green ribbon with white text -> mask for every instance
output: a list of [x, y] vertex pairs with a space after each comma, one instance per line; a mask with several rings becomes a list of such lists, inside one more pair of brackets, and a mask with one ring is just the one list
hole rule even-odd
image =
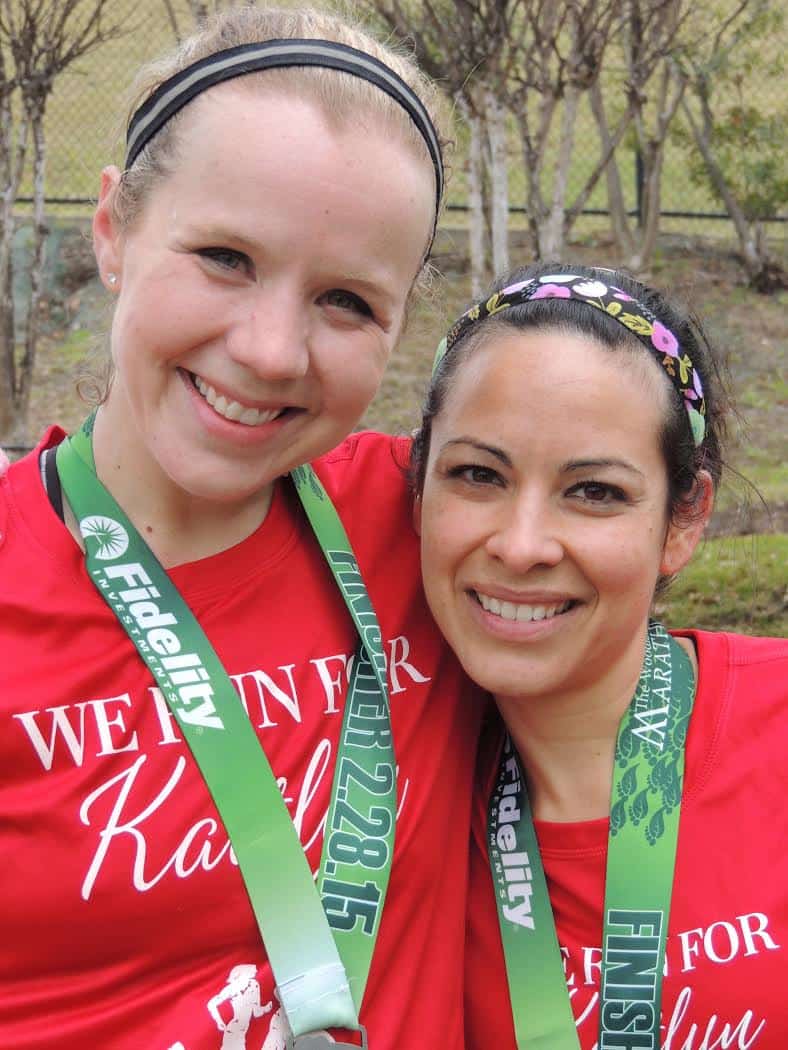
[[317, 887], [270, 765], [228, 675], [202, 629], [155, 556], [96, 475], [92, 456], [92, 416], [77, 433], [57, 447], [57, 464], [63, 488], [85, 541], [87, 573], [121, 623], [160, 687], [197, 762], [230, 838], [264, 942], [283, 1008], [295, 1036], [325, 1028], [360, 1029], [358, 1017], [380, 923], [393, 855], [396, 808], [396, 770], [381, 633], [345, 531], [331, 502], [311, 467], [300, 467], [293, 475], [296, 489], [361, 638], [353, 663], [337, 754]]
[[[661, 989], [674, 870], [684, 769], [686, 735], [694, 697], [694, 672], [687, 654], [659, 623], [649, 624], [643, 665], [635, 694], [620, 724], [615, 751], [605, 895], [599, 1016], [598, 1050], [660, 1050]], [[487, 842], [507, 971], [518, 1050], [577, 1050], [579, 1043], [567, 989], [553, 915], [525, 783], [518, 757], [508, 737], [488, 811]]]

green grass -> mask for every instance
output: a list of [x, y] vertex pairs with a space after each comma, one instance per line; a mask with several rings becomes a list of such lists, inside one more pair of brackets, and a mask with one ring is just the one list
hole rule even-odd
[[668, 626], [740, 631], [756, 635], [788, 636], [788, 534], [763, 534], [743, 536], [728, 536], [706, 541], [696, 553], [692, 561], [656, 607], [655, 612]]
[[741, 477], [729, 471], [725, 476], [715, 500], [715, 505], [718, 510], [727, 512], [737, 508], [744, 514], [751, 510], [757, 510], [765, 502], [767, 506], [788, 501], [788, 481], [784, 462], [780, 461], [775, 462], [772, 456], [755, 447], [748, 447], [739, 451], [734, 461], [734, 468], [740, 472]]

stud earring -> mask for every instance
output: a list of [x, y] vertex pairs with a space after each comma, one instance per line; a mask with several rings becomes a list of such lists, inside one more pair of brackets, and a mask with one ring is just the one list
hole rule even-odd
[[110, 286], [114, 288], [117, 284], [118, 278], [117, 274], [111, 272], [107, 274], [107, 281]]

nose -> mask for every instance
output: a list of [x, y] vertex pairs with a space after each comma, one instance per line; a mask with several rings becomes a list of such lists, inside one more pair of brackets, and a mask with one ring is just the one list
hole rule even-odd
[[560, 523], [557, 509], [551, 506], [548, 500], [535, 494], [521, 494], [502, 506], [500, 513], [486, 541], [486, 551], [493, 558], [503, 563], [509, 570], [522, 574], [536, 567], [552, 567], [560, 563], [564, 555], [564, 545], [560, 533]]
[[232, 358], [248, 368], [261, 378], [270, 381], [283, 381], [301, 378], [306, 374], [309, 365], [308, 330], [308, 310], [293, 293], [284, 293], [271, 289], [258, 289], [240, 307], [227, 338], [228, 350]]

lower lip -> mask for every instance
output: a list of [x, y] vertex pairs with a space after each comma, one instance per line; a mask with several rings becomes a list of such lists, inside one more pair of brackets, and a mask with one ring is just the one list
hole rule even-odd
[[217, 413], [197, 389], [186, 370], [178, 369], [178, 373], [190, 397], [201, 422], [212, 435], [242, 446], [254, 446], [263, 443], [280, 430], [298, 413], [290, 410], [271, 420], [254, 425], [250, 425], [230, 420]]
[[506, 619], [484, 609], [473, 593], [465, 592], [471, 607], [471, 614], [475, 621], [485, 630], [507, 640], [520, 641], [540, 640], [548, 638], [566, 626], [570, 625], [581, 606], [577, 604], [571, 607], [567, 611], [539, 620], [522, 621]]

